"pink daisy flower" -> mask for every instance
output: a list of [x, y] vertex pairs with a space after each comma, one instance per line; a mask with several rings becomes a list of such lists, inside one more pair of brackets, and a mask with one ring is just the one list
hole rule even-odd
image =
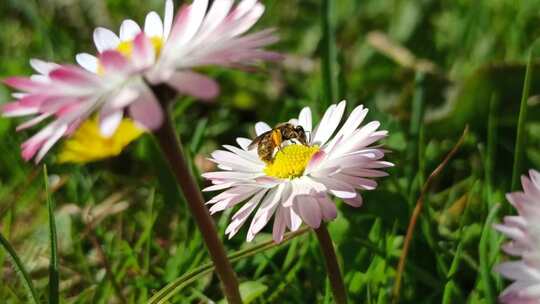
[[[373, 178], [388, 175], [380, 170], [393, 165], [383, 160], [385, 150], [372, 144], [387, 136], [387, 131], [377, 131], [381, 123], [374, 121], [360, 127], [368, 112], [362, 105], [356, 107], [338, 131], [347, 103], [343, 101], [329, 107], [318, 125], [313, 129], [311, 110], [306, 107], [300, 113], [298, 119], [293, 119], [288, 122], [296, 127], [301, 126], [307, 135], [304, 145], [296, 138], [285, 140], [271, 161], [262, 161], [255, 149], [250, 149], [251, 140], [246, 138], [237, 138], [238, 146], [224, 145], [225, 150], [217, 150], [211, 154], [211, 160], [217, 164], [221, 171], [202, 174], [214, 184], [202, 191], [225, 190], [207, 202], [212, 214], [242, 204], [241, 208], [232, 216], [232, 220], [225, 231], [231, 239], [254, 212], [246, 240], [251, 241], [274, 216], [273, 239], [277, 242], [281, 241], [286, 230], [296, 231], [304, 222], [313, 228], [318, 228], [323, 220], [328, 221], [337, 217], [337, 209], [330, 196], [339, 198], [352, 207], [361, 207], [362, 198], [358, 190], [374, 190], [378, 184]], [[256, 134], [260, 135], [271, 130], [270, 126], [262, 121], [255, 125]]]
[[540, 172], [533, 170], [529, 170], [529, 177], [522, 176], [523, 192], [515, 192], [507, 194], [507, 200], [518, 210], [518, 215], [512, 216], [505, 216], [503, 224], [495, 225], [495, 229], [510, 237], [511, 241], [503, 245], [503, 250], [510, 255], [520, 257], [520, 260], [510, 261], [502, 263], [495, 268], [495, 270], [514, 282], [502, 292], [499, 298], [502, 303], [520, 304], [531, 303], [540, 303]]
[[60, 138], [71, 135], [78, 125], [95, 112], [99, 113], [100, 132], [105, 136], [111, 136], [120, 124], [126, 110], [136, 123], [145, 129], [154, 130], [160, 126], [163, 118], [161, 107], [148, 85], [166, 84], [183, 94], [191, 95], [203, 100], [214, 98], [220, 91], [215, 81], [190, 69], [209, 65], [232, 66], [247, 66], [259, 61], [279, 58], [276, 53], [263, 50], [263, 47], [278, 40], [270, 30], [244, 35], [264, 13], [264, 6], [256, 0], [242, 0], [234, 7], [234, 0], [215, 0], [210, 7], [208, 0], [194, 0], [192, 4], [182, 7], [173, 21], [173, 0], [166, 0], [164, 19], [154, 12], [147, 14], [143, 30], [134, 20], [126, 20], [122, 22], [119, 35], [104, 28], [97, 28], [94, 33], [94, 40], [98, 53], [97, 57], [83, 52], [77, 55], [76, 60], [80, 66], [57, 64], [34, 59], [29, 62], [37, 74], [30, 77], [14, 77], [6, 79], [5, 83], [21, 92], [13, 94], [15, 101], [2, 105], [1, 111], [5, 117], [28, 116], [33, 117], [18, 127], [19, 130], [31, 127], [47, 119], [52, 121], [22, 145], [22, 156], [27, 160], [34, 157], [37, 163]]

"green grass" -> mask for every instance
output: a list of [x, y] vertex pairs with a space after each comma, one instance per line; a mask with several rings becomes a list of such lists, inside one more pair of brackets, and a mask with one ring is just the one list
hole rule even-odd
[[[251, 73], [221, 68], [203, 69], [221, 84], [221, 95], [215, 103], [203, 103], [181, 97], [172, 112], [194, 174], [213, 168], [205, 158], [222, 144], [233, 144], [236, 137], [254, 137], [253, 124], [261, 119], [273, 124], [295, 118], [302, 107], [311, 106], [317, 122], [327, 105], [346, 97], [349, 111], [360, 103], [371, 109], [366, 120], [379, 120], [390, 135], [385, 142], [389, 160], [396, 165], [374, 191], [364, 191], [364, 206], [356, 210], [338, 201], [339, 217], [328, 226], [336, 246], [351, 303], [390, 303], [407, 227], [423, 183], [459, 138], [466, 124], [470, 126], [469, 135], [456, 155], [431, 186], [411, 244], [403, 276], [400, 303], [492, 303], [508, 283], [490, 270], [497, 262], [508, 259], [499, 249], [502, 239], [490, 226], [512, 211], [503, 194], [519, 187], [519, 177], [530, 168], [540, 169], [540, 76], [534, 42], [540, 35], [540, 0], [458, 1], [355, 0], [325, 1], [271, 1], [265, 1], [267, 9], [257, 28], [275, 27], [282, 40], [273, 48], [287, 55], [284, 63], [266, 64]], [[35, 131], [15, 132], [16, 120], [0, 118], [0, 274], [0, 298], [7, 303], [47, 302], [74, 303], [107, 303], [110, 299], [123, 297], [126, 303], [145, 303], [166, 291], [170, 303], [210, 303], [224, 300], [216, 277], [212, 272], [205, 246], [179, 190], [150, 135], [136, 142], [119, 157], [83, 166], [56, 164], [57, 147], [45, 158], [48, 174], [44, 184], [40, 166], [25, 162], [19, 157], [21, 143]], [[97, 1], [26, 1], [0, 0], [0, 78], [31, 73], [28, 58], [73, 62], [76, 52], [94, 52], [91, 37], [94, 26], [107, 26], [115, 30], [125, 17], [141, 22], [148, 10], [162, 11], [162, 1], [109, 0]], [[252, 244], [245, 244], [246, 228], [231, 240], [222, 237], [245, 294], [248, 290], [251, 303], [333, 303], [316, 237], [306, 233], [278, 246], [270, 246], [271, 227], [266, 227]], [[213, 216], [218, 229], [223, 236], [231, 212]], [[392, 43], [385, 48], [372, 39], [375, 31]], [[10, 89], [0, 85], [1, 102], [10, 100]], [[207, 183], [199, 178], [201, 189]]]

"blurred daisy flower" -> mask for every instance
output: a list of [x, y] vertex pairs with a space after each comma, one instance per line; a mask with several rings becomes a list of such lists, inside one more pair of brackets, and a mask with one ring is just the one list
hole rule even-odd
[[268, 134], [278, 144], [275, 155], [269, 160], [263, 161], [255, 149], [250, 149], [252, 140], [244, 138], [237, 138], [238, 146], [224, 145], [225, 150], [217, 150], [211, 154], [211, 159], [223, 171], [203, 173], [203, 177], [210, 179], [213, 185], [202, 191], [210, 191], [225, 190], [206, 203], [211, 205], [210, 212], [215, 213], [243, 203], [242, 207], [234, 214], [226, 232], [230, 238], [236, 234], [252, 213], [255, 213], [247, 234], [247, 240], [251, 241], [274, 216], [273, 231], [273, 239], [277, 242], [281, 241], [286, 230], [296, 231], [304, 221], [312, 228], [318, 228], [323, 220], [328, 221], [337, 217], [337, 209], [330, 196], [339, 198], [353, 207], [360, 207], [363, 199], [357, 190], [371, 190], [377, 188], [377, 182], [373, 178], [388, 175], [379, 169], [391, 167], [392, 163], [382, 160], [386, 151], [372, 144], [387, 136], [387, 131], [377, 131], [381, 123], [374, 121], [360, 126], [369, 111], [361, 106], [356, 107], [338, 131], [347, 102], [343, 101], [329, 107], [318, 125], [313, 129], [311, 110], [306, 107], [300, 113], [298, 118], [288, 121], [296, 129], [306, 134], [305, 139], [288, 136], [283, 132], [272, 131], [266, 123], [260, 122], [254, 126], [258, 136]]
[[529, 170], [529, 177], [523, 176], [521, 180], [523, 188], [523, 192], [515, 192], [507, 194], [507, 200], [518, 210], [518, 215], [512, 216], [505, 216], [503, 224], [495, 225], [495, 229], [499, 231], [511, 239], [511, 241], [503, 245], [502, 249], [509, 255], [520, 257], [520, 260], [510, 261], [502, 263], [495, 268], [495, 270], [514, 282], [501, 293], [499, 300], [503, 303], [510, 303], [514, 304], [523, 303], [540, 303], [540, 184], [540, 172], [533, 170]]
[[94, 113], [98, 112], [100, 134], [105, 137], [112, 136], [121, 123], [126, 111], [140, 128], [154, 130], [161, 125], [163, 117], [162, 108], [149, 86], [165, 83], [182, 94], [191, 95], [203, 100], [215, 97], [220, 89], [215, 81], [191, 70], [198, 67], [212, 65], [236, 67], [250, 65], [258, 61], [275, 59], [279, 57], [276, 53], [263, 50], [263, 47], [278, 40], [270, 30], [244, 35], [263, 14], [264, 6], [256, 0], [244, 0], [235, 5], [233, 0], [214, 0], [210, 6], [208, 0], [194, 0], [192, 4], [183, 6], [174, 19], [172, 0], [166, 0], [163, 21], [155, 11], [147, 14], [143, 30], [135, 21], [126, 20], [121, 23], [119, 35], [105, 28], [97, 28], [94, 32], [94, 40], [98, 53], [97, 57], [83, 52], [77, 55], [76, 60], [80, 66], [58, 64], [34, 59], [29, 62], [37, 74], [30, 77], [12, 77], [5, 80], [6, 84], [21, 91], [14, 94], [15, 101], [3, 105], [1, 111], [6, 117], [27, 116], [33, 117], [16, 129], [23, 130], [49, 119], [50, 123], [22, 145], [22, 156], [27, 160], [34, 158], [37, 163], [60, 138], [72, 135], [82, 123]]

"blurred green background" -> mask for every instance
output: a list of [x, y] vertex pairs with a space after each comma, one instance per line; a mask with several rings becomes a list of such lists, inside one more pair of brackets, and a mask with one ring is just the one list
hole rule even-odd
[[[335, 0], [330, 20], [335, 32], [335, 101], [324, 97], [321, 62], [328, 41], [323, 38], [321, 1], [309, 0], [263, 1], [267, 9], [257, 28], [275, 27], [282, 40], [272, 48], [286, 55], [282, 62], [263, 65], [251, 72], [211, 68], [203, 70], [220, 81], [222, 93], [214, 103], [202, 103], [190, 98], [179, 98], [173, 115], [195, 172], [214, 169], [204, 157], [223, 144], [232, 144], [235, 137], [253, 137], [253, 124], [260, 120], [275, 124], [296, 116], [302, 107], [310, 106], [318, 118], [329, 104], [347, 98], [349, 111], [359, 103], [371, 109], [367, 119], [380, 121], [391, 134], [384, 144], [391, 152], [388, 159], [396, 164], [377, 190], [363, 194], [365, 205], [357, 210], [338, 202], [340, 215], [329, 227], [340, 255], [351, 303], [389, 303], [406, 227], [421, 186], [429, 173], [437, 166], [467, 125], [472, 129], [461, 151], [434, 183], [415, 234], [403, 282], [401, 303], [489, 303], [480, 270], [506, 258], [499, 253], [500, 237], [485, 230], [488, 256], [479, 255], [479, 243], [488, 212], [495, 203], [507, 204], [502, 195], [510, 190], [517, 121], [528, 49], [540, 34], [540, 0], [383, 0]], [[57, 147], [46, 159], [56, 207], [60, 263], [61, 297], [64, 303], [119, 303], [118, 292], [130, 303], [144, 303], [152, 294], [171, 281], [209, 261], [201, 238], [149, 135], [131, 145], [120, 157], [83, 166], [55, 164]], [[162, 16], [163, 0], [0, 0], [0, 77], [30, 74], [29, 58], [73, 63], [76, 52], [95, 52], [91, 38], [94, 27], [103, 26], [117, 31], [122, 19], [132, 18], [142, 24], [147, 11], [155, 10]], [[20, 255], [43, 299], [46, 295], [49, 250], [47, 212], [41, 166], [22, 161], [19, 146], [34, 130], [15, 133], [16, 120], [0, 118], [0, 229]], [[316, 238], [306, 233], [289, 242], [234, 263], [247, 298], [254, 303], [331, 303], [331, 296]], [[525, 156], [521, 174], [528, 168], [540, 168], [540, 98], [540, 71], [535, 64], [526, 127]], [[211, 303], [222, 299], [216, 276], [206, 275], [180, 290], [169, 303]], [[25, 292], [4, 252], [0, 250], [0, 298], [9, 303], [26, 303]], [[230, 253], [246, 247], [244, 232], [224, 243]], [[506, 285], [496, 274], [487, 276], [496, 295]], [[214, 217], [222, 236], [231, 211]], [[0, 85], [0, 101], [10, 101], [10, 89]], [[267, 227], [254, 243], [270, 240], [271, 227]], [[511, 211], [506, 205], [499, 216]]]

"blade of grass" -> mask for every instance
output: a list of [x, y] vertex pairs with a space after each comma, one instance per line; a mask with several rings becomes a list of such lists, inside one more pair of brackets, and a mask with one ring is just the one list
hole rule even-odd
[[48, 209], [49, 232], [50, 244], [49, 278], [49, 304], [59, 304], [59, 274], [58, 263], [57, 240], [56, 224], [55, 220], [54, 211], [55, 207], [49, 191], [48, 178], [47, 167], [45, 166], [43, 167], [44, 177], [44, 182], [45, 192]]
[[499, 204], [495, 204], [491, 209], [489, 213], [484, 225], [479, 245], [479, 252], [480, 274], [483, 285], [485, 297], [488, 303], [496, 303], [496, 298], [494, 294], [494, 289], [491, 276], [491, 265], [489, 257], [489, 250], [488, 241], [489, 243], [491, 229], [493, 222], [495, 219], [500, 206]]
[[39, 304], [38, 296], [36, 291], [30, 278], [21, 260], [14, 249], [6, 238], [0, 232], [0, 244], [4, 249], [10, 257], [13, 264], [16, 272], [19, 276], [27, 293], [27, 297], [31, 303]]
[[[176, 279], [157, 292], [148, 300], [147, 304], [162, 304], [167, 303], [168, 300], [186, 286], [204, 276], [212, 272], [214, 268], [212, 263], [207, 263], [191, 271]], [[303, 234], [310, 229], [306, 227], [294, 232], [292, 232], [285, 235], [282, 243], [277, 244], [271, 240], [239, 251], [228, 256], [230, 261], [234, 262], [278, 246], [292, 239], [293, 238]]]
[[405, 239], [402, 254], [399, 261], [393, 292], [393, 303], [399, 303], [399, 295], [401, 284], [401, 280], [405, 266], [408, 251], [417, 221], [421, 213], [425, 197], [433, 181], [440, 173], [459, 149], [463, 143], [468, 133], [468, 126], [466, 126], [462, 135], [456, 144], [443, 160], [429, 176], [422, 188], [421, 192], [410, 220]]
[[487, 206], [494, 203], [492, 199], [493, 196], [494, 186], [493, 182], [494, 178], [494, 173], [496, 154], [497, 143], [498, 125], [498, 98], [494, 93], [490, 101], [489, 110], [488, 123], [487, 146], [487, 151], [485, 167], [485, 177]]
[[527, 102], [528, 102], [533, 75], [533, 69], [536, 47], [539, 41], [535, 41], [530, 48], [526, 68], [525, 76], [523, 85], [517, 129], [515, 146], [514, 151], [514, 155], [512, 177], [511, 190], [514, 191], [519, 187], [519, 176], [521, 175], [526, 141], [526, 133], [525, 126], [527, 118]]
[[201, 147], [201, 142], [202, 144], [207, 128], [208, 120], [207, 118], [203, 118], [197, 123], [192, 139], [190, 143], [190, 147], [189, 149], [192, 154], [194, 154], [198, 153]]
[[333, 18], [334, 12], [334, 6], [336, 1], [332, 0], [322, 0], [321, 16], [323, 36], [322, 41], [322, 58], [321, 62], [323, 95], [323, 101], [321, 105], [325, 108], [337, 101], [338, 95], [338, 75], [336, 70], [337, 68], [337, 54], [335, 42], [335, 26]]
[[409, 202], [412, 209], [414, 203], [412, 198], [415, 192], [414, 182], [415, 180], [414, 175], [416, 171], [419, 157], [418, 158], [420, 147], [420, 131], [424, 115], [424, 92], [423, 87], [424, 77], [423, 73], [418, 72], [415, 77], [414, 86], [414, 96], [412, 102], [411, 116], [409, 128], [409, 143], [407, 153], [407, 165], [405, 174], [410, 182], [408, 186], [409, 190], [410, 198]]

